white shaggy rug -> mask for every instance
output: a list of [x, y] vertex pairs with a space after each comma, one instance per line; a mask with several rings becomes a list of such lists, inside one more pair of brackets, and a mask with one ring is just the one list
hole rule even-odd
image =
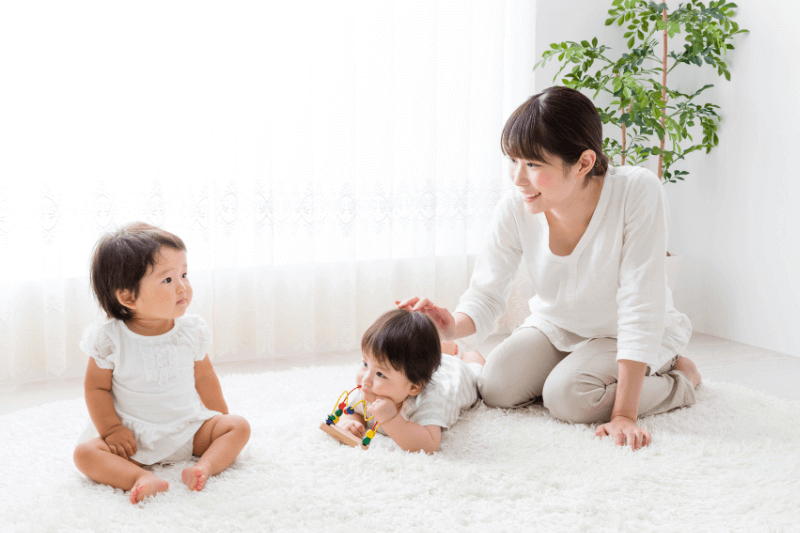
[[456, 426], [443, 434], [441, 452], [433, 456], [403, 453], [388, 438], [377, 436], [368, 451], [342, 446], [318, 429], [342, 390], [351, 388], [355, 364], [226, 377], [221, 380], [231, 411], [246, 416], [253, 428], [251, 441], [233, 467], [209, 481], [202, 493], [191, 493], [179, 479], [186, 462], [153, 469], [170, 483], [170, 490], [134, 507], [123, 492], [87, 480], [72, 466], [72, 449], [87, 417], [83, 400], [63, 401], [0, 416], [0, 528], [1, 532], [100, 531], [315, 531], [379, 532], [386, 531], [747, 531], [800, 531], [800, 404], [725, 383], [703, 383], [696, 406], [642, 420], [642, 425], [653, 433], [653, 445], [636, 453], [593, 438], [593, 427], [555, 422], [540, 405], [515, 412], [478, 407], [466, 412]]

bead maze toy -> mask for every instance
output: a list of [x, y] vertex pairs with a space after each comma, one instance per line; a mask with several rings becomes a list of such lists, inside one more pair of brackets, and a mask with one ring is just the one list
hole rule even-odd
[[[368, 449], [371, 440], [374, 436], [380, 424], [376, 421], [371, 429], [366, 432], [366, 436], [361, 440], [349, 432], [340, 428], [335, 424], [339, 421], [341, 414], [353, 414], [358, 404], [363, 404], [364, 412], [366, 416], [366, 403], [363, 399], [349, 407], [349, 397], [352, 392], [362, 387], [360, 385], [349, 391], [345, 391], [340, 395], [332, 412], [320, 426], [320, 428], [331, 436], [343, 443], [352, 447], [360, 446], [364, 450]], [[365, 422], [369, 422], [375, 415], [365, 418]]]

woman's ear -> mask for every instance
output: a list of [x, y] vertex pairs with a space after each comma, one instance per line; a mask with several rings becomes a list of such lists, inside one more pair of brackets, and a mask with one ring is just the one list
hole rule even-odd
[[578, 162], [578, 175], [582, 177], [589, 173], [591, 173], [594, 168], [597, 157], [593, 150], [587, 149], [582, 153]]
[[117, 298], [121, 305], [130, 309], [136, 309], [136, 300], [131, 291], [126, 289], [118, 289], [115, 294]]

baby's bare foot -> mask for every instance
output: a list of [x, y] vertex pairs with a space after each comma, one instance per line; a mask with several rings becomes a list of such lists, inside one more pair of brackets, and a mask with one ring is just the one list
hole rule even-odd
[[692, 383], [696, 388], [701, 382], [701, 376], [694, 362], [686, 357], [680, 357], [673, 366], [673, 369], [682, 372]]
[[486, 362], [484, 357], [476, 350], [475, 351], [467, 352], [463, 353], [460, 358], [466, 363], [477, 363], [483, 366]]
[[135, 504], [141, 502], [146, 496], [153, 496], [160, 492], [168, 491], [169, 483], [149, 472], [147, 472], [139, 477], [136, 481], [130, 492], [130, 503]]
[[197, 464], [192, 467], [187, 468], [182, 471], [182, 479], [189, 489], [193, 491], [198, 491], [202, 490], [208, 477], [207, 472]]
[[442, 353], [455, 356], [459, 352], [457, 343], [454, 341], [441, 341], [441, 347]]

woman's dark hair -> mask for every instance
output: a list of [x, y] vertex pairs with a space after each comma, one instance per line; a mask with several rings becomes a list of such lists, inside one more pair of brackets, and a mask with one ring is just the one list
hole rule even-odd
[[117, 296], [117, 290], [129, 290], [134, 298], [138, 297], [141, 281], [149, 269], [155, 266], [162, 245], [185, 252], [186, 248], [182, 240], [171, 233], [144, 223], [138, 222], [129, 225], [115, 232], [104, 235], [95, 246], [90, 269], [90, 279], [94, 294], [99, 304], [109, 317], [125, 321], [133, 319], [133, 311], [121, 304]]
[[387, 361], [395, 370], [403, 372], [410, 382], [422, 387], [429, 381], [441, 362], [441, 345], [439, 335], [433, 322], [421, 312], [410, 312], [404, 309], [395, 309], [380, 316], [367, 330], [362, 338], [361, 346], [362, 352], [369, 353], [379, 362], [383, 363]]
[[547, 155], [557, 156], [567, 165], [575, 165], [585, 150], [592, 150], [596, 156], [594, 168], [587, 174], [584, 187], [591, 178], [604, 176], [610, 163], [602, 149], [603, 143], [602, 122], [596, 108], [590, 99], [578, 91], [567, 87], [553, 86], [531, 97], [514, 111], [505, 124], [501, 138], [501, 147], [504, 154], [510, 157], [539, 161], [548, 161]]

